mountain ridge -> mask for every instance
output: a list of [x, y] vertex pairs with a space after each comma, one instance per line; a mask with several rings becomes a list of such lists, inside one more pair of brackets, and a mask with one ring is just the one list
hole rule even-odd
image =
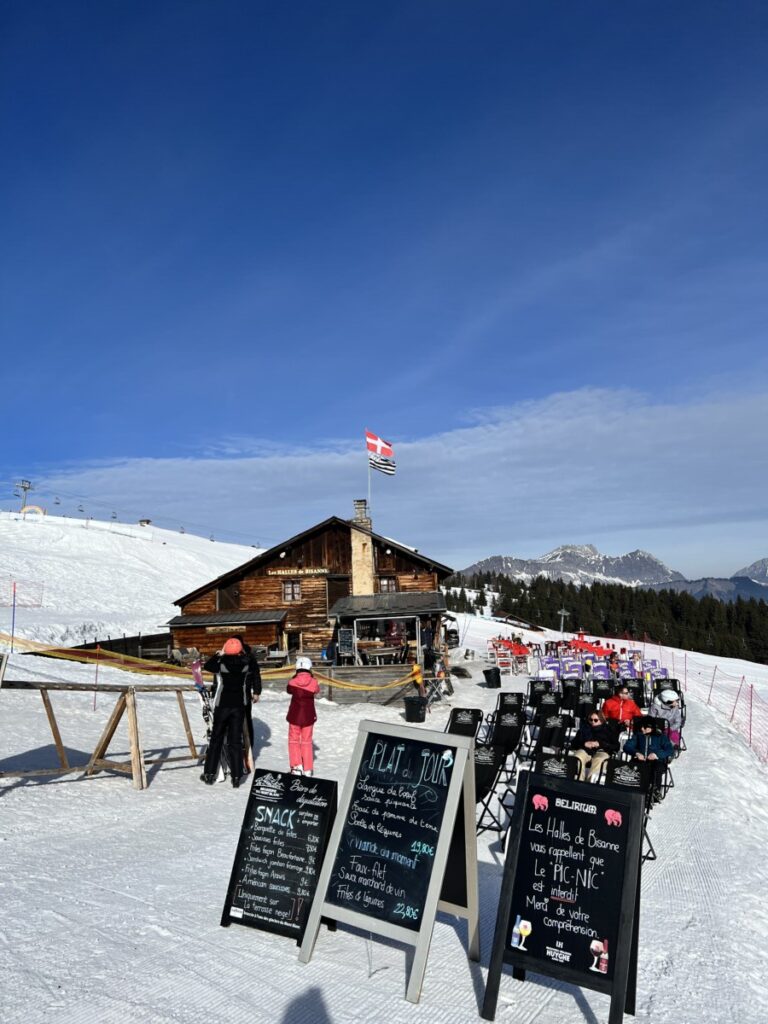
[[581, 585], [588, 585], [595, 582], [614, 583], [632, 586], [645, 586], [674, 581], [685, 581], [685, 577], [680, 573], [668, 567], [651, 553], [638, 549], [619, 556], [604, 555], [593, 545], [565, 545], [558, 547], [535, 559], [523, 559], [512, 556], [495, 555], [481, 560], [460, 571], [463, 576], [483, 572], [499, 573], [525, 582], [539, 575]]

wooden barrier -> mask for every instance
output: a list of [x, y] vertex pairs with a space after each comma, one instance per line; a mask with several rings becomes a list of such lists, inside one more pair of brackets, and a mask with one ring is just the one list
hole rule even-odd
[[[176, 761], [199, 759], [183, 697], [183, 692], [196, 692], [192, 685], [174, 684], [118, 685], [108, 684], [99, 686], [73, 683], [2, 680], [0, 686], [4, 689], [40, 692], [61, 767], [54, 769], [32, 769], [16, 771], [0, 771], [0, 778], [48, 776], [81, 771], [88, 777], [98, 770], [110, 770], [130, 775], [135, 789], [142, 790], [147, 787], [146, 766]], [[93, 752], [86, 765], [70, 765], [65, 750], [50, 698], [50, 691], [93, 692], [117, 694], [116, 702]], [[190, 753], [146, 760], [141, 745], [136, 698], [136, 694], [175, 692]], [[127, 717], [130, 758], [129, 762], [117, 762], [106, 757], [109, 745], [124, 713]]]

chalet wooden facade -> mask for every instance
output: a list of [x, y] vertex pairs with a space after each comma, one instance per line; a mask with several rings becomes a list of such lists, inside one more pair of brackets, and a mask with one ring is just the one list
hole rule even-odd
[[445, 605], [438, 588], [452, 569], [373, 532], [365, 501], [355, 502], [355, 517], [351, 520], [332, 517], [268, 550], [248, 562], [175, 601], [181, 613], [169, 622], [175, 647], [195, 647], [206, 656], [217, 650], [228, 635], [239, 635], [252, 646], [290, 652], [305, 651], [317, 653], [331, 644], [338, 632], [340, 618], [331, 616], [332, 609], [345, 598], [379, 595], [433, 594], [434, 600], [416, 599], [414, 614], [438, 615]]

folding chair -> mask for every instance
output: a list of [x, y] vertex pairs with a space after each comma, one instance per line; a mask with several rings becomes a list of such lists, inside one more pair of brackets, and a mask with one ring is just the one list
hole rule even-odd
[[[488, 727], [483, 745], [500, 750], [503, 755], [502, 766], [506, 773], [506, 780], [508, 783], [514, 775], [518, 749], [526, 723], [525, 716], [523, 710], [514, 708], [509, 709], [503, 708], [494, 713]], [[507, 762], [511, 755], [514, 759], [512, 766], [507, 768]]]
[[508, 710], [514, 710], [522, 712], [525, 705], [525, 694], [518, 692], [501, 692], [497, 698], [497, 711]]
[[491, 808], [491, 804], [494, 799], [502, 770], [504, 766], [505, 757], [502, 747], [481, 746], [475, 746], [474, 755], [475, 793], [476, 803], [482, 808], [476, 824], [476, 830], [477, 836], [489, 830], [501, 833], [504, 828], [500, 816], [500, 808], [497, 814]]
[[542, 720], [535, 737], [531, 737], [528, 749], [523, 756], [530, 760], [535, 760], [539, 754], [547, 750], [553, 750], [558, 753], [563, 753], [566, 749], [567, 730], [562, 715], [556, 714]]
[[580, 682], [575, 680], [564, 679], [561, 684], [561, 694], [560, 705], [561, 709], [575, 713], [577, 707], [580, 699]]
[[592, 697], [595, 704], [608, 698], [613, 694], [614, 685], [612, 681], [605, 679], [593, 679], [592, 684]]
[[646, 845], [641, 858], [643, 862], [656, 860], [657, 856], [647, 829], [651, 806], [650, 801], [650, 787], [651, 773], [647, 770], [647, 766], [644, 762], [626, 761], [611, 757], [605, 764], [604, 783], [607, 788], [630, 789], [641, 793], [644, 798], [643, 838]]
[[580, 699], [575, 712], [575, 716], [579, 721], [580, 724], [596, 710], [597, 710], [595, 702], [592, 697], [588, 697]]
[[630, 696], [641, 709], [647, 708], [649, 704], [643, 679], [633, 679], [624, 681], [630, 693]]
[[444, 732], [455, 735], [468, 736], [476, 739], [481, 724], [483, 720], [483, 713], [481, 709], [471, 708], [461, 708], [453, 707]]
[[552, 692], [552, 682], [548, 679], [530, 679], [526, 703], [531, 707], [536, 707], [539, 703], [544, 695]]
[[560, 695], [556, 693], [547, 693], [542, 695], [540, 700], [537, 705], [533, 708], [533, 717], [534, 721], [543, 717], [547, 717], [558, 712], [560, 705]]
[[536, 773], [574, 780], [578, 777], [579, 761], [572, 755], [539, 754], [532, 768]]

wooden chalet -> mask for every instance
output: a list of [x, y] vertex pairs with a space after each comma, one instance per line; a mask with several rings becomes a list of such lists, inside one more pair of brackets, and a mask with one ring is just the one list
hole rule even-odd
[[256, 556], [249, 561], [175, 601], [181, 612], [169, 622], [175, 648], [196, 648], [206, 657], [219, 649], [227, 636], [237, 635], [254, 648], [265, 648], [275, 661], [303, 651], [319, 659], [322, 650], [349, 663], [379, 663], [420, 660], [424, 636], [439, 640], [445, 601], [438, 587], [454, 570], [407, 547], [373, 532], [366, 501], [356, 501], [354, 519], [330, 518]]

